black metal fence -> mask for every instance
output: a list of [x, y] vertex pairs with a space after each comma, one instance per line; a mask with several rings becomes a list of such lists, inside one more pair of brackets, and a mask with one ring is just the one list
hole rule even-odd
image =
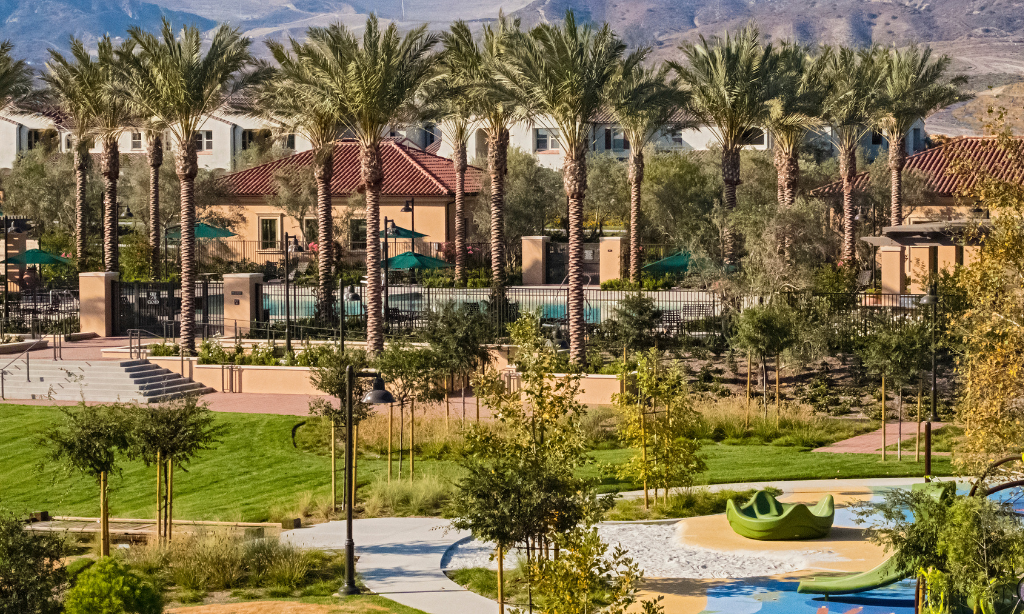
[[[154, 334], [175, 338], [180, 332], [181, 310], [181, 284], [174, 282], [116, 282], [114, 294], [118, 299], [115, 317], [117, 334], [126, 334], [130, 330], [144, 330]], [[205, 337], [223, 334], [224, 282], [202, 280], [195, 282], [195, 321], [198, 333]]]
[[80, 330], [79, 312], [79, 295], [77, 289], [55, 288], [50, 290], [42, 289], [30, 292], [7, 292], [3, 308], [3, 334], [27, 333], [34, 334], [51, 334], [58, 333], [69, 334]]

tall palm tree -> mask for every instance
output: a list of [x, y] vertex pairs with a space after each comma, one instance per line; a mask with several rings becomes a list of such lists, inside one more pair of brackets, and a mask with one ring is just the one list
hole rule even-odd
[[585, 333], [583, 275], [582, 271], [583, 207], [587, 185], [586, 157], [591, 141], [593, 115], [607, 102], [608, 87], [615, 75], [627, 47], [606, 24], [596, 31], [588, 25], [578, 26], [572, 11], [567, 11], [563, 25], [541, 24], [526, 35], [519, 34], [508, 44], [504, 59], [496, 64], [496, 78], [502, 92], [536, 122], [548, 123], [559, 132], [558, 140], [564, 150], [563, 180], [568, 203], [569, 235], [568, 280], [568, 309], [570, 360], [581, 366], [585, 361]]
[[[753, 133], [763, 125], [768, 113], [768, 80], [773, 71], [775, 55], [770, 44], [765, 45], [760, 42], [760, 34], [757, 26], [749, 25], [733, 36], [727, 33], [710, 41], [701, 36], [698, 43], [684, 43], [679, 47], [687, 64], [669, 62], [691, 95], [690, 110], [701, 123], [715, 127], [714, 134], [722, 148], [722, 176], [724, 185], [723, 204], [727, 215], [736, 208], [736, 189], [740, 182], [740, 151], [749, 141]], [[730, 221], [726, 219], [722, 231], [723, 262], [727, 269], [736, 265], [736, 248]]]
[[[318, 282], [317, 313], [325, 320], [333, 320], [333, 220], [331, 189], [336, 141], [343, 112], [339, 98], [331, 94], [331, 82], [344, 79], [348, 63], [356, 48], [351, 38], [334, 36], [329, 29], [315, 28], [308, 29], [306, 44], [291, 38], [289, 48], [277, 41], [268, 41], [267, 45], [279, 66], [274, 76], [259, 88], [255, 101], [255, 112], [268, 120], [279, 124], [284, 131], [302, 134], [310, 141], [313, 152], [313, 172], [317, 190], [318, 256]], [[330, 82], [324, 76], [328, 74], [333, 75]]]
[[164, 150], [162, 130], [158, 125], [152, 125], [147, 132], [147, 157], [149, 168], [149, 230], [151, 278], [156, 278], [159, 267], [160, 233], [160, 222], [159, 218], [160, 212], [160, 170], [163, 164]]
[[382, 31], [377, 16], [370, 14], [360, 42], [344, 25], [335, 24], [326, 29], [324, 36], [337, 40], [330, 45], [353, 50], [344, 71], [318, 70], [345, 110], [343, 124], [359, 143], [361, 176], [365, 189], [367, 236], [367, 349], [372, 354], [383, 351], [382, 280], [380, 239], [378, 235], [381, 229], [379, 208], [381, 190], [384, 177], [380, 145], [385, 130], [416, 118], [416, 101], [434, 72], [436, 57], [430, 52], [440, 38], [428, 33], [425, 26], [413, 29], [402, 38], [394, 22]]
[[70, 130], [74, 144], [74, 161], [76, 190], [75, 209], [76, 228], [75, 233], [76, 254], [79, 271], [84, 271], [86, 266], [85, 220], [87, 174], [91, 158], [89, 154], [92, 127], [94, 123], [95, 106], [92, 102], [103, 88], [101, 72], [98, 65], [84, 48], [83, 42], [72, 37], [70, 42], [71, 54], [70, 58], [51, 48], [47, 66], [48, 72], [42, 77], [56, 101], [63, 116], [64, 127]]
[[435, 114], [440, 120], [443, 133], [453, 147], [452, 160], [456, 170], [455, 203], [456, 231], [455, 236], [455, 277], [463, 286], [467, 281], [466, 253], [467, 249], [465, 214], [465, 174], [468, 166], [467, 157], [467, 144], [470, 137], [474, 114], [482, 104], [474, 90], [480, 83], [483, 76], [483, 56], [467, 24], [461, 20], [452, 23], [451, 29], [443, 34], [444, 51], [440, 56], [440, 66], [443, 77], [437, 81], [439, 90], [426, 98], [436, 101]]
[[916, 121], [961, 99], [964, 95], [961, 89], [967, 82], [967, 76], [957, 76], [947, 79], [946, 73], [951, 62], [950, 58], [944, 55], [932, 61], [930, 48], [912, 45], [903, 50], [895, 49], [882, 52], [878, 108], [875, 124], [883, 133], [888, 142], [888, 161], [891, 177], [891, 194], [890, 225], [901, 225], [903, 221], [902, 173], [907, 161], [906, 136]]
[[164, 19], [160, 37], [133, 26], [129, 31], [135, 50], [120, 52], [116, 92], [131, 103], [138, 116], [154, 118], [167, 128], [175, 150], [176, 172], [180, 183], [181, 233], [181, 345], [189, 353], [195, 352], [195, 205], [194, 182], [199, 169], [195, 136], [209, 114], [220, 107], [227, 96], [263, 79], [269, 69], [254, 60], [250, 50], [251, 41], [234, 29], [223, 25], [217, 28], [206, 45], [198, 27], [184, 27], [177, 37], [169, 21]]
[[778, 179], [777, 194], [779, 209], [787, 209], [794, 203], [800, 175], [798, 149], [808, 132], [820, 124], [821, 104], [825, 94], [819, 71], [814, 70], [814, 60], [805, 47], [791, 43], [783, 43], [777, 50], [778, 60], [775, 64], [775, 72], [769, 81], [769, 111], [764, 124], [772, 136], [774, 160]]
[[688, 96], [677, 88], [675, 83], [668, 83], [669, 66], [650, 67], [643, 65], [650, 53], [650, 48], [644, 48], [631, 54], [623, 60], [619, 71], [610, 88], [609, 101], [614, 116], [630, 146], [628, 179], [630, 186], [630, 281], [636, 285], [640, 280], [640, 234], [639, 223], [642, 185], [644, 173], [644, 149], [686, 103]]
[[497, 68], [503, 61], [509, 50], [510, 41], [516, 40], [520, 32], [520, 18], [509, 18], [500, 11], [497, 23], [484, 25], [482, 43], [478, 48], [484, 66], [478, 78], [477, 119], [487, 138], [487, 155], [490, 189], [490, 249], [493, 286], [498, 293], [504, 292], [505, 283], [506, 251], [504, 227], [505, 184], [510, 136], [509, 127], [520, 117], [514, 103], [501, 93], [501, 87], [496, 87], [495, 76]]
[[826, 46], [817, 60], [826, 88], [826, 93], [822, 107], [822, 119], [831, 126], [831, 137], [839, 155], [839, 170], [843, 186], [843, 238], [841, 250], [841, 262], [852, 266], [856, 258], [855, 229], [856, 210], [853, 198], [853, 182], [857, 172], [856, 152], [862, 138], [869, 130], [869, 123], [877, 107], [877, 96], [880, 74], [877, 51], [873, 49], [858, 51], [845, 47], [834, 48]]

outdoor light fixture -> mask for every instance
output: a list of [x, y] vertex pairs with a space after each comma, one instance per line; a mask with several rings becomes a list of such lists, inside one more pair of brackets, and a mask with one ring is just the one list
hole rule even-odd
[[360, 592], [355, 583], [354, 569], [355, 565], [353, 530], [353, 501], [354, 497], [353, 472], [353, 395], [354, 381], [356, 377], [374, 377], [373, 389], [363, 397], [362, 402], [366, 404], [388, 404], [396, 402], [393, 395], [385, 389], [385, 382], [377, 371], [356, 371], [351, 364], [345, 367], [346, 388], [345, 409], [345, 426], [346, 430], [345, 445], [345, 477], [346, 539], [345, 546], [346, 554], [345, 583], [339, 592], [344, 595], [352, 595]]
[[920, 299], [919, 305], [932, 308], [931, 337], [931, 411], [925, 426], [925, 480], [930, 482], [931, 470], [931, 456], [932, 450], [931, 441], [932, 423], [939, 420], [937, 413], [937, 347], [936, 343], [937, 311], [939, 300], [937, 284], [933, 281], [929, 289], [929, 293]]
[[123, 215], [122, 216], [123, 219], [130, 219], [134, 218], [134, 216], [130, 209], [130, 206], [125, 206], [125, 211]]
[[413, 211], [413, 206], [411, 202], [412, 201], [407, 200], [404, 205], [400, 212], [405, 213], [412, 213]]
[[344, 295], [344, 300], [352, 302], [361, 302], [362, 298], [360, 294], [358, 294], [354, 285], [350, 285]]
[[385, 381], [378, 375], [374, 380], [372, 390], [365, 395], [362, 399], [362, 403], [374, 405], [385, 404], [390, 404], [396, 402], [392, 394], [385, 389]]

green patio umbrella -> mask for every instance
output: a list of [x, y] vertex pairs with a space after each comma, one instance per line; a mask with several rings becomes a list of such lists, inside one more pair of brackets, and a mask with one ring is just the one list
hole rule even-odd
[[385, 264], [389, 269], [396, 270], [415, 269], [419, 270], [426, 269], [431, 269], [450, 268], [452, 265], [442, 260], [421, 254], [410, 252], [406, 252], [385, 260]]
[[687, 272], [691, 256], [690, 252], [677, 252], [677, 253], [665, 258], [642, 267], [642, 270], [651, 273], [659, 274], [674, 273], [683, 273]]
[[17, 265], [48, 265], [71, 264], [72, 260], [38, 249], [30, 249], [23, 253], [8, 258], [2, 263]]
[[[402, 228], [403, 227], [394, 226], [392, 234], [388, 234], [386, 238], [393, 239], [403, 239], [422, 238], [428, 235], [421, 233]], [[385, 238], [385, 231], [381, 230], [379, 234], [380, 238]]]
[[[217, 227], [198, 221], [195, 225], [195, 238], [200, 239], [226, 238], [236, 236], [236, 234], [226, 229]], [[181, 234], [179, 226], [168, 228], [167, 238], [180, 239]]]

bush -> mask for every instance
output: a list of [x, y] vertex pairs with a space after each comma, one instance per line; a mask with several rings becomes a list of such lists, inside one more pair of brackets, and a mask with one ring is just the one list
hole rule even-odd
[[68, 546], [61, 536], [54, 534], [37, 535], [23, 531], [23, 521], [3, 511], [0, 515], [0, 612], [30, 612], [42, 614], [56, 613], [60, 611], [60, 605], [56, 598], [67, 584], [67, 574], [61, 560], [67, 555]]
[[106, 556], [80, 575], [75, 587], [69, 591], [65, 603], [65, 613], [70, 614], [160, 614], [163, 610], [162, 599], [158, 591], [118, 560]]
[[180, 353], [180, 348], [178, 344], [171, 343], [169, 344], [152, 344], [148, 346], [149, 355], [155, 357], [159, 357], [178, 356]]
[[368, 517], [383, 516], [437, 516], [457, 490], [451, 482], [435, 475], [427, 474], [412, 482], [395, 480], [389, 483], [386, 478], [378, 478], [371, 484], [368, 495], [364, 501], [364, 515]]

